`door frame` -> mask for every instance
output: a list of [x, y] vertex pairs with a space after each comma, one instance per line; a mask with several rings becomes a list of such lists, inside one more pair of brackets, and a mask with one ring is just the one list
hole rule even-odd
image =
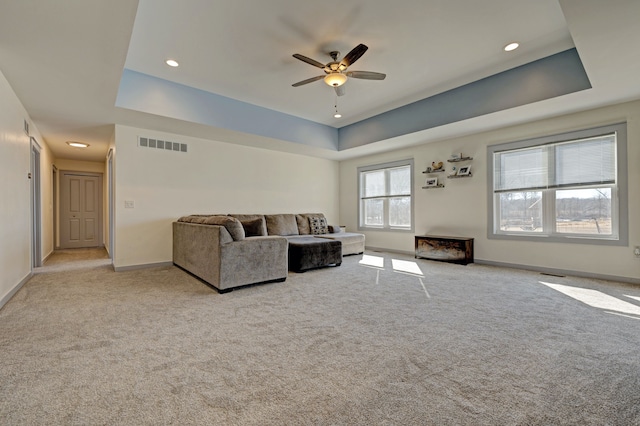
[[41, 174], [40, 170], [41, 164], [41, 148], [34, 137], [30, 137], [30, 165], [31, 171], [29, 176], [31, 181], [30, 187], [31, 209], [31, 237], [32, 235], [31, 265], [31, 269], [42, 266], [42, 237], [41, 204]]
[[54, 249], [58, 247], [58, 168], [54, 165], [52, 165], [52, 193], [53, 215], [53, 243]]
[[108, 228], [108, 233], [109, 241], [107, 249], [113, 265], [115, 257], [115, 244], [114, 240], [115, 228], [114, 223], [115, 203], [114, 196], [115, 198], [114, 159], [114, 149], [110, 148], [107, 155], [107, 192], [108, 192], [107, 196]]

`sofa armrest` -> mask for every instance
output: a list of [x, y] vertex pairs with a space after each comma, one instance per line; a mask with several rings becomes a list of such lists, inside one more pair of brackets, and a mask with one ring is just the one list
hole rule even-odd
[[255, 236], [221, 246], [220, 257], [220, 279], [218, 288], [222, 290], [239, 286], [261, 282], [286, 279], [288, 273], [288, 240], [281, 236]]
[[209, 225], [181, 222], [173, 222], [173, 263], [217, 287], [220, 280], [220, 249], [222, 245], [232, 243], [233, 239], [223, 226]]

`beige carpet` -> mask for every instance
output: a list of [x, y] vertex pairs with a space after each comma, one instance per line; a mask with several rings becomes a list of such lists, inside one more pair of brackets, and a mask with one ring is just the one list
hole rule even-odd
[[179, 269], [172, 267], [114, 273], [103, 256], [83, 262], [57, 262], [57, 253], [0, 312], [0, 424], [148, 425], [179, 424], [249, 425], [640, 425], [640, 287], [617, 283], [561, 277], [476, 265], [458, 266], [380, 252], [361, 256], [346, 257], [342, 266], [290, 275], [285, 283], [254, 286], [221, 295]]

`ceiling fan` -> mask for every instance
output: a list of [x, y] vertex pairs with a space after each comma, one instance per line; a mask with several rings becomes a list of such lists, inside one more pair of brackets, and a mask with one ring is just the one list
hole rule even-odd
[[340, 52], [336, 51], [329, 52], [329, 54], [334, 61], [324, 64], [300, 54], [293, 54], [293, 57], [323, 70], [326, 74], [300, 81], [292, 85], [294, 88], [300, 86], [323, 79], [326, 84], [334, 88], [338, 96], [345, 95], [343, 84], [347, 81], [348, 77], [372, 80], [384, 80], [387, 75], [382, 73], [366, 71], [347, 71], [348, 67], [361, 57], [367, 51], [368, 47], [363, 44], [359, 44], [339, 61]]

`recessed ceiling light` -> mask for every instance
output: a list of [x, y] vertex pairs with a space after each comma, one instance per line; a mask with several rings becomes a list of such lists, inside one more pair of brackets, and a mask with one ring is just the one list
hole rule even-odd
[[70, 146], [78, 148], [86, 148], [90, 146], [89, 144], [80, 142], [72, 141], [67, 141], [66, 143]]
[[340, 118], [343, 116], [339, 113], [337, 112], [334, 114], [334, 118]]
[[179, 64], [176, 60], [172, 59], [168, 59], [164, 62], [166, 62], [166, 64], [172, 67], [178, 67], [179, 65]]
[[512, 42], [504, 47], [504, 51], [508, 51], [506, 52], [512, 51], [518, 48], [519, 47], [519, 43], [515, 42]]

